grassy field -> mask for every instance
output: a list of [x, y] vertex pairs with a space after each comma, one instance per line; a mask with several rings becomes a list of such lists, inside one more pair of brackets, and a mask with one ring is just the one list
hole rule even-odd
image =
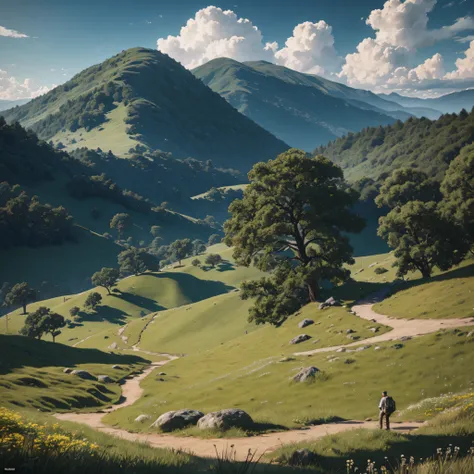
[[[239, 185], [222, 186], [217, 188], [217, 189], [222, 191], [233, 190], [245, 190], [245, 188], [249, 185], [247, 184], [237, 184]], [[209, 192], [210, 191], [205, 192], [191, 197], [191, 199], [198, 199], [205, 198]]]
[[[133, 355], [126, 356], [106, 353], [93, 349], [72, 348], [62, 344], [36, 340], [19, 336], [10, 336], [0, 335], [0, 399], [3, 406], [35, 408], [44, 411], [56, 411], [84, 409], [112, 404], [119, 400], [121, 391], [118, 381], [122, 378], [139, 370], [147, 364], [146, 360]], [[97, 381], [85, 380], [73, 375], [62, 373], [66, 367], [88, 371], [95, 376], [107, 375], [116, 383], [104, 384]], [[119, 364], [122, 369], [112, 369], [114, 364]]]
[[463, 318], [474, 317], [474, 260], [468, 259], [458, 268], [445, 273], [436, 275], [427, 281], [417, 280], [409, 282], [399, 287], [400, 289], [390, 297], [374, 307], [377, 312], [400, 318], [427, 318], [431, 319], [454, 318]]

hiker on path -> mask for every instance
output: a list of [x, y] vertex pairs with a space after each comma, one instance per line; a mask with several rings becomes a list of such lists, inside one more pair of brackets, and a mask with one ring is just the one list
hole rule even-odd
[[383, 423], [385, 420], [386, 430], [390, 430], [390, 417], [392, 413], [396, 411], [396, 405], [394, 399], [388, 395], [387, 391], [382, 392], [382, 397], [379, 403], [379, 411], [380, 409], [379, 418], [379, 423], [380, 429], [383, 429]]

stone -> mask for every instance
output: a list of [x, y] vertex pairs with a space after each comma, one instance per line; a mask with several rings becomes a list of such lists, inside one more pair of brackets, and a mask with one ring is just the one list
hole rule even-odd
[[399, 340], [404, 342], [405, 341], [411, 340], [413, 338], [410, 336], [403, 336], [399, 338]]
[[111, 350], [115, 350], [119, 347], [118, 346], [116, 342], [113, 342], [112, 344], [108, 346], [108, 349]]
[[347, 329], [346, 332], [346, 334], [351, 334], [355, 332], [353, 329]]
[[99, 375], [97, 380], [103, 383], [114, 383], [114, 380], [109, 377], [110, 376], [104, 375]]
[[474, 331], [471, 331], [467, 333], [466, 337], [469, 338], [470, 338], [474, 336]]
[[74, 370], [70, 373], [73, 375], [75, 375], [85, 380], [97, 380], [96, 377], [91, 374], [87, 371], [83, 370]]
[[300, 343], [308, 340], [312, 337], [306, 334], [302, 334], [297, 336], [290, 341], [290, 344], [298, 344]]
[[203, 417], [204, 413], [196, 410], [186, 409], [180, 410], [167, 412], [161, 415], [151, 426], [151, 428], [158, 428], [164, 432], [170, 432], [176, 430], [185, 428], [189, 426], [197, 425], [199, 419]]
[[316, 373], [320, 372], [319, 369], [313, 366], [309, 366], [311, 367], [304, 368], [299, 371], [292, 379], [294, 382], [302, 383], [310, 380], [314, 380]]
[[396, 343], [398, 344], [394, 344], [392, 347], [395, 349], [400, 349], [404, 347], [404, 345], [402, 344]]
[[343, 347], [340, 348], [335, 351], [338, 353], [346, 352], [346, 349]]
[[151, 415], [142, 414], [143, 415], [139, 415], [134, 421], [138, 423], [145, 423], [143, 422], [151, 420]]
[[164, 376], [167, 374], [163, 372], [160, 372], [159, 374], [160, 376]]
[[293, 466], [302, 466], [300, 467], [306, 466], [313, 465], [317, 463], [317, 455], [305, 447], [304, 449], [299, 449], [294, 451], [290, 456], [288, 460], [288, 465]]
[[112, 369], [121, 370], [122, 370], [122, 367], [118, 365], [114, 365], [113, 364]]
[[308, 326], [314, 324], [314, 321], [310, 319], [303, 319], [298, 325], [299, 328], [303, 328]]
[[254, 425], [252, 418], [243, 410], [236, 408], [226, 409], [215, 412], [209, 413], [198, 420], [198, 427], [201, 429], [210, 429], [227, 430], [231, 428], [251, 429]]
[[63, 369], [63, 372], [67, 374], [68, 374], [72, 372], [72, 369], [70, 368], [67, 368]]
[[377, 346], [373, 349], [376, 351], [381, 350], [381, 347], [379, 346]]
[[358, 352], [366, 350], [372, 347], [371, 345], [367, 345], [360, 347], [356, 349], [356, 352]]
[[374, 333], [375, 333], [379, 332], [379, 328], [377, 327], [374, 327], [370, 328], [370, 331]]

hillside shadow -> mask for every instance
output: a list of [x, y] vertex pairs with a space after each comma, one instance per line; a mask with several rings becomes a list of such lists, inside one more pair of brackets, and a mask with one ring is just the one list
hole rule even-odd
[[388, 289], [387, 283], [375, 282], [361, 282], [353, 280], [349, 280], [349, 281], [340, 286], [323, 290], [321, 295], [323, 300], [332, 296], [337, 300], [341, 300], [349, 304], [353, 304], [358, 301], [365, 299], [368, 297], [372, 296], [377, 299]]
[[225, 260], [217, 266], [216, 269], [218, 272], [235, 271], [235, 265], [234, 265], [230, 262]]
[[107, 305], [99, 305], [93, 313], [85, 312], [83, 311], [79, 312], [80, 322], [85, 322], [105, 320], [113, 324], [121, 324], [125, 322], [126, 318], [126, 314], [122, 311], [116, 308], [111, 307]]
[[164, 272], [159, 273], [147, 273], [146, 276], [151, 276], [160, 279], [166, 278], [174, 280], [179, 286], [183, 295], [192, 302], [196, 302], [229, 292], [235, 288], [222, 282], [213, 280], [202, 280], [192, 275], [184, 273]]
[[160, 311], [166, 309], [166, 308], [156, 303], [156, 301], [146, 297], [126, 292], [122, 292], [115, 296], [126, 301], [131, 304], [141, 307], [151, 312], [155, 312]]
[[32, 367], [36, 368], [47, 367], [73, 367], [83, 364], [129, 364], [143, 362], [149, 363], [150, 361], [134, 355], [122, 355], [103, 352], [97, 349], [89, 349], [77, 348], [58, 343], [34, 339], [22, 336], [7, 335], [0, 335], [0, 375], [6, 374], [15, 369], [26, 367]]

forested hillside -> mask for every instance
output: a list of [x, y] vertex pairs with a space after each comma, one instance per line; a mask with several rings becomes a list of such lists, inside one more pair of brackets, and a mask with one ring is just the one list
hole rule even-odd
[[358, 133], [351, 133], [314, 150], [314, 154], [322, 154], [341, 166], [347, 179], [352, 182], [363, 179], [365, 187], [374, 182], [381, 183], [393, 170], [404, 167], [413, 167], [422, 170], [431, 177], [441, 180], [451, 161], [466, 147], [472, 144], [474, 140], [474, 109], [469, 113], [464, 110], [457, 114], [447, 114], [434, 121], [424, 118], [411, 118], [404, 123], [400, 122], [385, 127], [367, 128]]
[[176, 158], [192, 157], [203, 160], [213, 159], [216, 166], [231, 167], [246, 171], [257, 161], [266, 160], [285, 150], [287, 145], [238, 112], [217, 94], [213, 92], [177, 62], [155, 50], [133, 47], [99, 64], [86, 69], [64, 84], [22, 106], [4, 112], [7, 122], [19, 121], [23, 126], [36, 132], [40, 138], [51, 141], [70, 150], [81, 147], [109, 149], [122, 156], [127, 156], [135, 151], [160, 150], [173, 153]]

